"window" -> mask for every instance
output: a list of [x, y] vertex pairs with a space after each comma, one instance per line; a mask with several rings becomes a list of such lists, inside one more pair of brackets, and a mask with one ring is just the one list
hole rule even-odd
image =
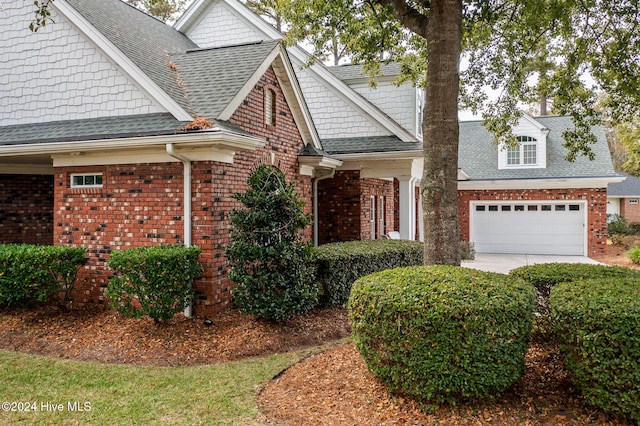
[[511, 166], [528, 165], [537, 165], [537, 141], [535, 138], [528, 136], [518, 136], [519, 145], [515, 147], [507, 147], [507, 165]]
[[71, 188], [85, 188], [90, 187], [94, 188], [98, 187], [102, 187], [102, 173], [98, 173], [94, 174], [71, 174]]
[[275, 126], [276, 122], [276, 94], [274, 90], [270, 89], [265, 89], [265, 95], [264, 104], [265, 112], [265, 125]]

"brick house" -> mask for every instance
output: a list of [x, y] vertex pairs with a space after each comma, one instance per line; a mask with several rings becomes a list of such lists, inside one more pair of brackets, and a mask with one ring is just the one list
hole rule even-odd
[[608, 185], [607, 196], [607, 214], [618, 214], [626, 219], [630, 223], [635, 223], [640, 222], [640, 178], [626, 174], [619, 173], [626, 178], [623, 182], [612, 183]]
[[[238, 205], [231, 195], [245, 190], [247, 177], [255, 164], [269, 162], [283, 170], [311, 211], [313, 177], [341, 163], [322, 154], [320, 142], [285, 49], [278, 40], [202, 49], [181, 33], [118, 0], [85, 1], [59, 0], [52, 6], [54, 24], [32, 34], [27, 28], [33, 6], [19, 1], [6, 5], [8, 26], [3, 22], [2, 70], [0, 146], [0, 243], [77, 244], [88, 248], [89, 263], [82, 273], [87, 280], [79, 295], [79, 302], [100, 302], [110, 274], [106, 264], [111, 250], [137, 246], [171, 243], [200, 246], [205, 273], [196, 284], [196, 309], [203, 314], [223, 307], [231, 301], [223, 249], [230, 241], [230, 211]], [[313, 238], [311, 227], [306, 238]]]
[[[20, 242], [87, 246], [90, 259], [79, 301], [100, 302], [110, 273], [106, 265], [110, 251], [134, 246], [173, 243], [200, 246], [206, 274], [196, 283], [196, 311], [204, 314], [226, 307], [230, 298], [223, 248], [229, 241], [229, 214], [237, 204], [231, 194], [244, 190], [250, 169], [261, 161], [277, 164], [295, 185], [316, 220], [305, 235], [316, 243], [378, 238], [397, 230], [404, 239], [421, 238], [419, 183], [422, 175], [421, 92], [410, 85], [392, 86], [399, 67], [387, 64], [376, 90], [370, 89], [360, 67], [302, 67], [309, 57], [300, 47], [283, 48], [282, 35], [236, 0], [196, 0], [172, 28], [117, 0], [57, 0], [52, 5], [54, 24], [32, 34], [27, 27], [33, 12], [29, 3], [12, 1], [4, 5], [7, 16], [2, 24], [0, 111], [0, 243]], [[462, 238], [475, 242], [478, 251], [568, 254], [593, 254], [602, 251], [606, 240], [606, 184], [620, 180], [613, 170], [601, 129], [597, 129], [596, 161], [564, 162], [561, 134], [571, 124], [566, 117], [525, 117], [516, 130], [523, 144], [515, 150], [492, 146], [490, 136], [478, 122], [461, 123], [459, 195]]]

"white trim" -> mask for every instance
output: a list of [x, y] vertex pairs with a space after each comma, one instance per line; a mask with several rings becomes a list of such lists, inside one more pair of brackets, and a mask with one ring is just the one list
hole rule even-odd
[[127, 56], [113, 44], [88, 21], [78, 12], [64, 0], [57, 0], [51, 4], [72, 23], [76, 28], [87, 36], [100, 49], [128, 76], [137, 83], [138, 88], [142, 90], [158, 104], [173, 115], [178, 121], [190, 121], [194, 118], [186, 111], [171, 97], [164, 91], [146, 74]]
[[606, 188], [609, 183], [614, 183], [620, 181], [618, 177], [595, 177], [591, 178], [561, 178], [539, 179], [487, 180], [480, 180], [458, 181], [458, 190], [498, 190], [521, 189], [548, 189], [583, 188]]
[[0, 157], [8, 156], [52, 153], [77, 153], [77, 155], [83, 155], [85, 151], [101, 151], [117, 149], [132, 149], [157, 145], [162, 145], [163, 149], [167, 143], [176, 143], [182, 146], [215, 146], [221, 149], [236, 150], [254, 150], [265, 146], [266, 142], [259, 138], [243, 136], [219, 131], [203, 131], [184, 134], [177, 134], [156, 136], [78, 141], [43, 143], [3, 146], [0, 152]]
[[562, 204], [579, 204], [583, 213], [583, 255], [587, 256], [589, 252], [588, 249], [588, 232], [589, 228], [588, 213], [588, 202], [585, 200], [573, 200], [569, 199], [563, 200], [548, 200], [539, 199], [535, 200], [475, 200], [469, 201], [469, 239], [471, 240], [474, 233], [474, 226], [475, 206], [479, 204], [505, 205], [510, 204], [532, 205], [547, 204], [553, 205]]
[[95, 177], [100, 176], [102, 182], [103, 172], [96, 172], [92, 173], [91, 172], [87, 173], [73, 173], [69, 175], [70, 183], [70, 188], [102, 188], [104, 183], [88, 185], [82, 184], [83, 185], [78, 185], [74, 183], [74, 178], [79, 176], [84, 177], [91, 176]]
[[[166, 149], [163, 150], [161, 144], [143, 149], [131, 150], [127, 150], [125, 156], [122, 155], [122, 150], [115, 151], [88, 152], [82, 155], [66, 154], [52, 154], [53, 167], [88, 166], [99, 164], [104, 165], [177, 162], [177, 160], [166, 153]], [[232, 164], [235, 152], [226, 150], [220, 150], [213, 147], [203, 147], [187, 149], [183, 147], [179, 152], [189, 156], [194, 161], [211, 161]]]

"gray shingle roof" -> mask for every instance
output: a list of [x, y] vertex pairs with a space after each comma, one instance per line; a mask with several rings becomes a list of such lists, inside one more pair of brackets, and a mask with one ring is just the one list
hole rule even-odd
[[560, 116], [534, 117], [540, 123], [550, 130], [547, 139], [547, 167], [539, 169], [498, 169], [498, 147], [491, 143], [493, 137], [482, 124], [482, 121], [460, 122], [460, 129], [459, 167], [470, 176], [472, 180], [534, 179], [557, 178], [602, 177], [616, 176], [612, 163], [604, 131], [601, 126], [594, 127], [593, 131], [598, 141], [592, 148], [596, 158], [592, 161], [580, 155], [574, 163], [563, 160], [567, 152], [563, 145], [562, 131], [574, 127], [570, 117]]
[[612, 183], [608, 185], [607, 195], [614, 197], [640, 197], [640, 178], [623, 173], [618, 174], [627, 178], [623, 181], [618, 183]]
[[405, 142], [394, 136], [383, 136], [381, 137], [366, 137], [344, 138], [326, 139], [322, 140], [322, 144], [325, 151], [333, 155], [338, 154], [368, 153], [379, 152], [422, 151], [422, 142]]
[[170, 113], [157, 113], [155, 114], [111, 117], [50, 122], [22, 125], [5, 126], [0, 128], [0, 146], [40, 143], [82, 140], [107, 139], [126, 137], [146, 136], [177, 133], [179, 128], [187, 122], [178, 122]]
[[279, 41], [268, 41], [242, 45], [189, 51], [189, 52], [170, 55], [177, 69], [176, 73], [184, 84], [184, 88], [192, 112], [199, 116], [214, 119], [218, 116], [264, 62], [272, 51], [279, 45]]
[[[278, 41], [260, 43], [213, 49], [198, 50], [197, 46], [185, 36], [162, 22], [118, 0], [67, 0], [75, 9], [130, 59], [162, 89], [191, 114], [207, 118], [218, 127], [231, 132], [247, 135], [246, 131], [228, 122], [215, 119], [241, 89], [267, 57], [278, 45]], [[0, 127], [0, 145], [9, 145], [142, 136], [182, 133], [180, 129], [186, 122], [177, 121], [169, 112], [121, 117], [107, 117]]]

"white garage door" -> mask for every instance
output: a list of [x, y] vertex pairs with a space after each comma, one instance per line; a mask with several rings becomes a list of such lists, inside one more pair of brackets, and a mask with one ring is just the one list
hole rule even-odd
[[585, 255], [585, 229], [586, 215], [584, 202], [497, 202], [476, 201], [470, 203], [470, 236], [478, 253], [509, 253], [575, 255]]

